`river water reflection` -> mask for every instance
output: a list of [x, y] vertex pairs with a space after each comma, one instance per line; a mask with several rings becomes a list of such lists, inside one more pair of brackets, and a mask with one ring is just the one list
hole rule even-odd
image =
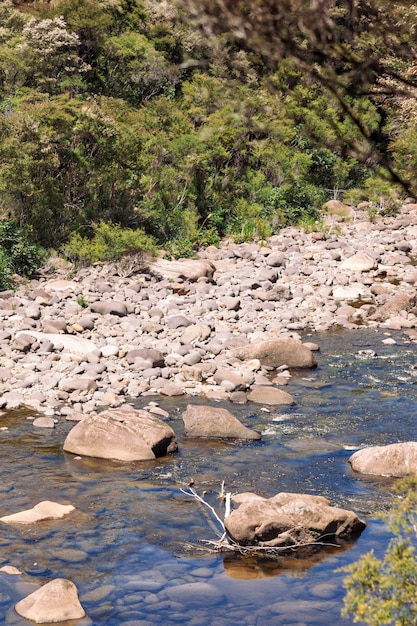
[[[186, 624], [191, 626], [276, 624], [284, 626], [352, 624], [339, 616], [343, 600], [342, 574], [335, 571], [371, 548], [382, 555], [390, 535], [375, 514], [388, 505], [392, 491], [391, 479], [358, 476], [351, 471], [347, 461], [353, 450], [361, 446], [415, 440], [417, 394], [416, 345], [404, 343], [402, 336], [393, 334], [398, 344], [385, 346], [383, 332], [359, 330], [308, 337], [321, 345], [318, 369], [293, 375], [287, 390], [295, 396], [296, 406], [265, 412], [255, 404], [226, 406], [247, 425], [264, 433], [261, 441], [248, 443], [187, 440], [183, 438], [181, 413], [188, 403], [208, 403], [198, 398], [155, 399], [170, 412], [170, 422], [178, 437], [180, 450], [177, 455], [153, 462], [125, 464], [77, 458], [62, 452], [63, 440], [72, 425], [61, 419], [54, 430], [34, 429], [23, 411], [6, 414], [1, 419], [0, 443], [1, 447], [0, 516], [16, 512], [46, 499], [75, 505], [76, 511], [62, 520], [30, 526], [2, 526], [0, 538], [0, 565], [12, 564], [25, 573], [20, 578], [0, 573], [0, 621], [9, 624], [29, 624], [12, 610], [15, 602], [52, 578], [65, 577], [75, 582], [88, 617], [75, 623], [79, 625], [140, 626], [160, 624]], [[217, 538], [208, 510], [179, 490], [192, 480], [196, 490], [218, 508], [217, 494], [224, 479], [228, 491], [253, 491], [269, 497], [281, 490], [325, 495], [336, 505], [352, 509], [369, 524], [357, 543], [325, 553], [273, 560], [206, 553], [199, 540]], [[367, 350], [375, 350], [377, 357], [368, 356]], [[145, 405], [145, 399], [137, 402], [137, 407]]]

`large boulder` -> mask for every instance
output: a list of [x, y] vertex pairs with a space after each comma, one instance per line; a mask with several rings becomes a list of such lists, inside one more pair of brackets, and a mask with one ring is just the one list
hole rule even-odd
[[68, 434], [64, 443], [64, 451], [83, 456], [127, 461], [150, 460], [176, 451], [178, 447], [174, 432], [171, 427], [153, 415], [143, 410], [136, 410], [125, 404], [122, 408], [106, 410], [96, 415], [89, 416], [78, 422]]
[[374, 446], [365, 448], [357, 451], [349, 458], [349, 462], [353, 470], [365, 474], [369, 474], [398, 477], [402, 477], [411, 474], [417, 474], [417, 442], [405, 442], [382, 446]]
[[269, 499], [260, 499], [258, 495], [250, 499], [247, 494], [238, 509], [233, 510], [225, 520], [225, 527], [230, 537], [239, 545], [291, 549], [317, 543], [333, 543], [338, 540], [346, 540], [355, 536], [362, 532], [366, 524], [350, 511], [331, 506], [329, 500], [321, 496], [289, 493], [282, 492]]
[[[59, 347], [63, 348], [64, 351], [72, 354], [87, 355], [94, 352], [98, 352], [98, 349], [94, 342], [85, 338], [72, 335], [65, 335], [57, 333], [46, 333], [30, 330], [24, 330], [24, 334], [32, 336], [40, 342], [50, 342], [54, 348]], [[16, 338], [23, 333], [23, 331], [18, 331], [16, 334]]]
[[155, 274], [162, 276], [163, 278], [176, 280], [179, 278], [192, 282], [196, 282], [200, 278], [205, 277], [210, 280], [211, 280], [216, 269], [214, 265], [209, 260], [200, 260], [180, 259], [171, 261], [163, 258], [160, 258], [149, 264], [149, 269]]
[[26, 619], [38, 624], [62, 622], [68, 620], [78, 620], [85, 616], [85, 612], [79, 601], [77, 588], [72, 582], [66, 579], [58, 578], [51, 581], [24, 598], [15, 605], [15, 609], [17, 613]]
[[417, 299], [415, 294], [405, 292], [400, 290], [391, 295], [387, 295], [384, 302], [369, 319], [380, 321], [387, 321], [390, 317], [398, 315], [403, 311], [416, 313], [416, 303]]
[[233, 351], [234, 356], [241, 360], [259, 359], [262, 365], [274, 368], [280, 367], [284, 365], [291, 368], [312, 368], [318, 365], [311, 350], [300, 342], [290, 338], [278, 338], [256, 343], [252, 343]]
[[184, 424], [184, 435], [191, 437], [224, 438], [234, 438], [254, 440], [258, 440], [262, 437], [259, 433], [248, 428], [244, 425], [226, 409], [220, 408], [215, 408], [205, 405], [188, 405], [186, 410], [182, 416]]

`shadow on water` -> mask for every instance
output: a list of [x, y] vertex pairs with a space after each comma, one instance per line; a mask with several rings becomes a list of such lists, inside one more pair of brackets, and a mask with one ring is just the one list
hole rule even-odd
[[[0, 619], [9, 624], [29, 624], [13, 612], [14, 603], [51, 578], [66, 577], [76, 582], [88, 619], [78, 621], [76, 626], [172, 624], [248, 624], [316, 625], [352, 624], [339, 616], [343, 597], [342, 574], [336, 571], [373, 547], [377, 555], [383, 552], [390, 535], [375, 514], [388, 507], [392, 495], [392, 479], [358, 476], [350, 469], [348, 458], [357, 447], [415, 439], [415, 419], [417, 403], [415, 345], [406, 345], [398, 334], [397, 345], [383, 345], [383, 333], [360, 330], [311, 337], [321, 345], [317, 369], [306, 372], [294, 372], [287, 389], [297, 399], [293, 407], [266, 407], [210, 402], [217, 406], [224, 406], [251, 428], [261, 431], [263, 440], [251, 442], [185, 439], [181, 415], [188, 403], [211, 404], [202, 398], [145, 398], [135, 401], [138, 408], [155, 399], [170, 413], [169, 422], [178, 436], [179, 453], [153, 462], [126, 463], [80, 458], [62, 452], [63, 441], [72, 424], [60, 419], [54, 430], [35, 429], [27, 418], [34, 414], [23, 410], [8, 413], [0, 417], [0, 446], [1, 453], [0, 516], [26, 509], [44, 499], [73, 504], [77, 510], [64, 519], [25, 526], [2, 525], [0, 539], [0, 565], [13, 564], [24, 572], [23, 576], [13, 577], [0, 573]], [[281, 490], [324, 495], [334, 504], [353, 510], [368, 522], [368, 527], [356, 542], [322, 550], [286, 555], [273, 559], [207, 552], [202, 540], [215, 540], [218, 530], [207, 508], [179, 490], [190, 483], [222, 515], [218, 493], [224, 480], [228, 491], [253, 491], [268, 498]]]

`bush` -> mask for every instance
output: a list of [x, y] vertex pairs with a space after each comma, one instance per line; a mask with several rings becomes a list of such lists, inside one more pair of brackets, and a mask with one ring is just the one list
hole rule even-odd
[[0, 290], [4, 290], [9, 289], [12, 285], [12, 271], [9, 258], [6, 254], [4, 250], [0, 247]]
[[377, 559], [372, 551], [364, 555], [355, 563], [344, 569], [349, 575], [344, 582], [347, 592], [343, 612], [344, 617], [353, 614], [355, 622], [360, 621], [372, 626], [378, 626], [394, 624], [398, 626], [409, 626], [417, 623], [417, 562], [414, 545], [417, 538], [417, 476], [399, 481], [398, 487], [399, 495], [389, 513], [383, 516], [394, 535], [388, 546], [383, 560]]
[[92, 226], [92, 238], [84, 237], [77, 233], [72, 234], [69, 241], [63, 248], [63, 254], [72, 261], [83, 264], [89, 264], [99, 262], [103, 262], [116, 261], [127, 255], [148, 252], [154, 255], [156, 252], [156, 247], [154, 241], [150, 236], [146, 235], [142, 229], [135, 229], [123, 228], [119, 225], [108, 222], [100, 221], [99, 223]]
[[28, 277], [32, 276], [41, 264], [45, 256], [45, 250], [38, 245], [30, 242], [24, 233], [18, 226], [16, 221], [12, 219], [7, 219], [0, 222], [0, 288], [4, 289], [10, 287], [12, 283], [12, 274], [15, 273]]

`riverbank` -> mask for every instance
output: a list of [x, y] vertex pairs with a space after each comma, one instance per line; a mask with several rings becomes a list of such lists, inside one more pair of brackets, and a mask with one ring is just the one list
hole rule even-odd
[[[402, 331], [409, 342], [417, 341], [416, 269], [417, 247], [416, 204], [405, 204], [396, 216], [371, 220], [365, 211], [349, 209], [327, 217], [324, 230], [309, 233], [289, 227], [262, 243], [225, 243], [219, 248], [209, 247], [199, 253], [199, 259], [168, 263], [159, 261], [145, 268], [126, 263], [91, 267], [72, 272], [68, 268], [46, 272], [39, 278], [0, 295], [0, 407], [8, 409], [26, 405], [46, 415], [77, 419], [104, 406], [117, 406], [126, 401], [145, 395], [202, 395], [212, 399], [230, 399], [244, 403], [253, 386], [271, 386], [270, 369], [256, 360], [250, 364], [236, 360], [235, 351], [246, 344], [288, 337], [298, 339], [310, 332], [321, 332], [336, 327], [353, 330], [365, 327], [386, 329], [388, 342], [390, 331]], [[273, 380], [275, 386], [285, 385], [289, 373], [282, 368], [284, 374]]]

